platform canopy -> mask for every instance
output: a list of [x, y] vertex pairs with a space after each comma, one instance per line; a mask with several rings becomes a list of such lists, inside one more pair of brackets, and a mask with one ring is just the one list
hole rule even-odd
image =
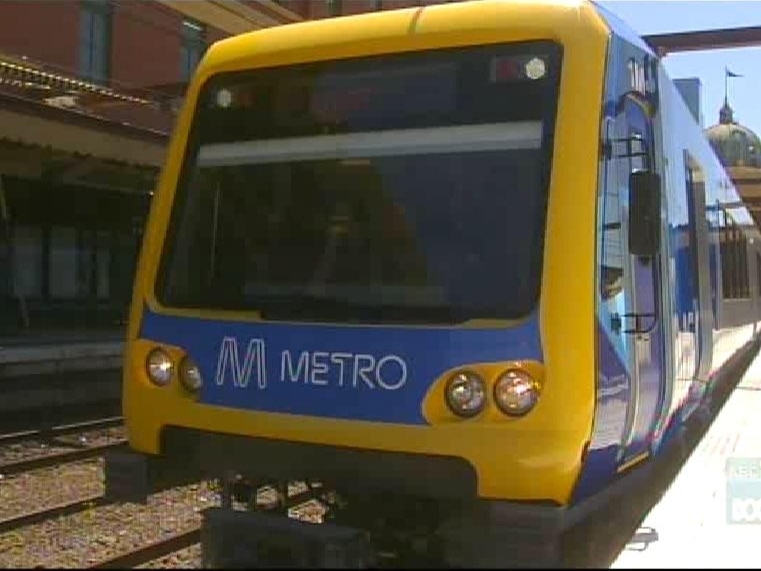
[[749, 27], [718, 29], [649, 35], [642, 37], [654, 51], [663, 57], [670, 53], [748, 47], [761, 46], [761, 26], [753, 26]]
[[63, 74], [42, 64], [23, 58], [0, 54], [0, 174], [30, 178], [42, 178], [52, 183], [75, 184], [141, 192], [152, 190], [157, 173], [163, 161], [169, 134], [175, 119], [170, 97], [155, 92], [106, 87]]

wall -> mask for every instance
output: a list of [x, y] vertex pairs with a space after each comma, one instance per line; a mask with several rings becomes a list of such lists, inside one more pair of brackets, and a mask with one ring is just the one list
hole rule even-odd
[[156, 85], [180, 81], [180, 55], [182, 16], [160, 4], [149, 2], [120, 2], [114, 5], [112, 20], [111, 76], [115, 85], [122, 83], [132, 85]]
[[19, 56], [24, 56], [71, 71], [76, 70], [78, 62], [77, 46], [79, 30], [79, 3], [68, 0], [50, 1], [28, 0], [21, 2], [0, 0], [0, 53]]
[[[114, 85], [145, 86], [176, 83], [181, 80], [180, 53], [183, 16], [168, 7], [156, 2], [139, 2], [119, 0], [112, 3], [111, 64], [111, 78]], [[81, 4], [78, 0], [38, 0], [12, 1], [0, 0], [0, 53], [12, 56], [24, 56], [60, 68], [70, 74], [78, 74], [79, 39]], [[207, 26], [207, 42], [211, 43], [228, 35], [223, 32]]]

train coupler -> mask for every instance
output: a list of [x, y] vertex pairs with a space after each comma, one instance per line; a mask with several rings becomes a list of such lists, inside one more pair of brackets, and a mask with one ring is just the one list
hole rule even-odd
[[202, 559], [204, 568], [268, 568], [272, 567], [291, 568], [369, 568], [375, 566], [373, 551], [365, 533], [359, 529], [325, 523], [317, 524], [261, 512], [235, 510], [223, 508], [209, 508], [204, 511], [201, 532]]

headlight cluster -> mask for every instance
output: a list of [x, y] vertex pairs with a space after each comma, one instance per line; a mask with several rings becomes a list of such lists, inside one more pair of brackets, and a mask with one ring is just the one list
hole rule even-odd
[[[146, 372], [149, 379], [156, 385], [162, 387], [168, 385], [171, 380], [175, 369], [175, 365], [172, 359], [166, 351], [160, 348], [155, 348], [148, 355], [146, 361]], [[198, 392], [202, 386], [203, 382], [199, 367], [189, 356], [184, 356], [180, 362], [178, 369], [178, 377], [183, 387], [190, 392]]]
[[[539, 395], [539, 387], [537, 382], [525, 371], [518, 369], [511, 369], [504, 372], [497, 378], [493, 388], [493, 399], [499, 410], [508, 416], [517, 417], [525, 415], [536, 405]], [[461, 417], [468, 418], [476, 416], [486, 408], [488, 391], [486, 381], [474, 371], [463, 371], [455, 374], [448, 380], [445, 391], [446, 402], [452, 412]]]

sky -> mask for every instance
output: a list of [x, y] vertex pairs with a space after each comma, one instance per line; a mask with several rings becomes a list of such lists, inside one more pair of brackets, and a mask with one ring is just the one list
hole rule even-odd
[[[761, 136], [761, 45], [757, 47], [710, 50], [669, 54], [663, 60], [668, 75], [673, 79], [697, 76], [701, 81], [701, 107], [705, 128], [718, 123], [719, 110], [724, 101], [725, 79], [725, 68], [743, 77], [730, 78], [728, 84], [728, 98], [736, 120]], [[752, 26], [761, 26], [761, 0], [597, 0], [599, 4], [613, 12], [640, 35]]]

